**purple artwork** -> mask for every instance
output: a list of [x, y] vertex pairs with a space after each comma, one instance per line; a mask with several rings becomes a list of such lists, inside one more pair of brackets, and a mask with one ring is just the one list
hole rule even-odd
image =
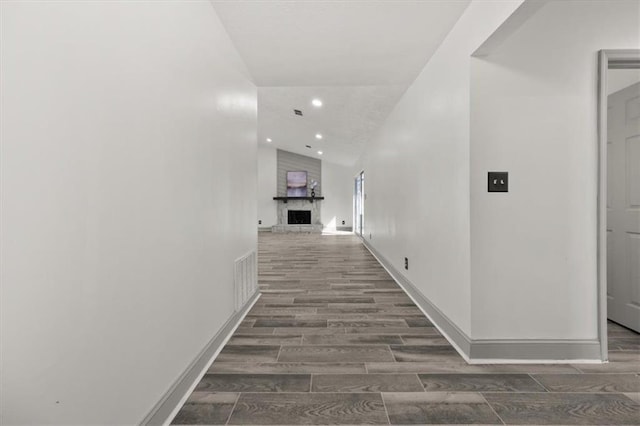
[[307, 171], [287, 171], [287, 197], [307, 197]]

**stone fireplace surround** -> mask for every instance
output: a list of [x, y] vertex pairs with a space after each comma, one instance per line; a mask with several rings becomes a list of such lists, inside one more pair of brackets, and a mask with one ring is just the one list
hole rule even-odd
[[[272, 227], [272, 232], [310, 232], [317, 233], [322, 232], [323, 226], [321, 222], [321, 200], [315, 200], [311, 201], [305, 200], [288, 200], [286, 203], [282, 201], [277, 201], [277, 212], [278, 224]], [[311, 212], [311, 225], [288, 225], [288, 210], [305, 210]]]

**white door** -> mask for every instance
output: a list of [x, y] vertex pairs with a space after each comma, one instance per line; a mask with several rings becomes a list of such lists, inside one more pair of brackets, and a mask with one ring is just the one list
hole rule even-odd
[[640, 82], [608, 96], [607, 194], [607, 272], [608, 318], [640, 333]]
[[355, 219], [355, 232], [361, 236], [363, 236], [364, 218], [364, 170], [355, 179], [354, 201]]

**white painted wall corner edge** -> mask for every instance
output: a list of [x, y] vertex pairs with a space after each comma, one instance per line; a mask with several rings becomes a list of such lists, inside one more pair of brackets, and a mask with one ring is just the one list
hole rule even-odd
[[521, 340], [517, 339], [485, 340], [479, 339], [473, 340], [454, 323], [429, 300], [381, 254], [363, 238], [363, 244], [403, 289], [418, 307], [469, 364], [526, 364], [597, 363], [601, 363], [600, 354], [600, 342], [596, 340], [582, 340], [560, 339], [555, 340], [532, 339]]
[[181, 375], [140, 423], [140, 425], [169, 425], [197, 384], [202, 378], [218, 355], [261, 295], [260, 291], [256, 290], [252, 297], [247, 301], [242, 309], [234, 313], [223, 326], [212, 338], [205, 347], [195, 358]]

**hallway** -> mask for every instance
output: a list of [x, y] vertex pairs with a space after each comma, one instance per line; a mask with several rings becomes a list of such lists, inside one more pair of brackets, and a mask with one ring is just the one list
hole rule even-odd
[[205, 375], [172, 424], [555, 424], [640, 424], [640, 361], [638, 354], [640, 336], [614, 324], [609, 323], [610, 363], [603, 365], [468, 365], [439, 333], [355, 236], [342, 235], [284, 234], [259, 233], [259, 282], [262, 295]]

